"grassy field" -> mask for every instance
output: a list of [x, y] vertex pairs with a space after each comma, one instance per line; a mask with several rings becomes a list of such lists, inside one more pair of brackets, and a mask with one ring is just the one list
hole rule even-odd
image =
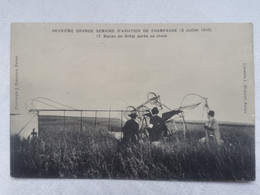
[[[196, 180], [219, 181], [228, 180], [232, 181], [251, 180], [255, 180], [255, 169], [254, 126], [246, 125], [234, 125], [236, 124], [221, 125], [221, 131], [224, 144], [220, 147], [208, 147], [197, 142], [204, 134], [201, 124], [190, 123], [188, 126], [189, 130], [184, 138], [183, 132], [176, 131], [158, 145], [152, 145], [146, 140], [136, 145], [123, 145], [107, 131], [107, 127], [101, 125], [96, 128], [90, 125], [84, 127], [83, 132], [75, 131], [63, 131], [62, 125], [56, 125], [45, 126], [44, 132], [38, 138], [24, 139], [21, 140], [18, 136], [11, 136], [11, 175], [18, 177], [40, 177], [63, 178], [99, 178], [124, 179], [183, 180]], [[76, 125], [71, 122], [70, 126]]]

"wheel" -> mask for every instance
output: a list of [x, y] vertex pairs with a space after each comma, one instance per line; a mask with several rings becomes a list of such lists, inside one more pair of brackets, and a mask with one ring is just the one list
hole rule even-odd
[[148, 102], [152, 105], [154, 105], [160, 109], [162, 109], [163, 108], [161, 103], [160, 100], [160, 96], [155, 94], [156, 93], [151, 92], [147, 94]]
[[147, 98], [150, 104], [154, 104], [153, 105], [158, 103], [159, 97], [160, 96], [158, 96], [154, 93], [153, 92], [149, 92], [147, 95]]
[[136, 109], [136, 113], [140, 119], [141, 118], [144, 116], [144, 115], [149, 113], [150, 109], [147, 107], [143, 105], [141, 106], [140, 106]]

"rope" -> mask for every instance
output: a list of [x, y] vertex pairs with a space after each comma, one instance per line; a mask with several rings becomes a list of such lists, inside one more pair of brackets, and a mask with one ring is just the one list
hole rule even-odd
[[34, 99], [44, 99], [49, 101], [63, 106], [74, 110], [79, 110], [77, 109], [76, 109], [67, 105], [61, 103], [50, 99], [48, 98], [42, 97], [38, 97]]
[[[180, 106], [181, 109], [182, 105], [182, 104], [185, 98], [192, 95], [197, 96], [204, 100], [204, 101], [208, 99], [207, 98], [195, 93], [191, 93], [186, 95], [185, 95], [181, 101]], [[200, 105], [202, 103], [201, 101]]]
[[39, 102], [52, 107], [54, 108], [61, 109], [60, 107], [57, 107], [47, 103], [43, 102], [39, 100], [33, 100]]
[[19, 135], [25, 128], [33, 119], [38, 113], [35, 113], [33, 116], [25, 125], [18, 133], [17, 135]]
[[169, 110], [173, 110], [172, 109], [168, 107], [160, 102], [159, 101], [160, 104]]
[[[32, 108], [28, 105], [28, 101], [32, 101], [32, 99], [28, 99], [25, 103], [25, 107], [27, 110], [28, 111]], [[32, 106], [32, 105], [31, 104], [31, 106]]]
[[199, 103], [186, 106], [183, 106], [178, 109], [182, 110], [187, 108], [192, 109], [193, 109], [200, 105], [202, 102]]
[[[46, 100], [50, 102], [54, 103], [67, 108], [75, 110], [79, 110], [77, 109], [76, 109], [67, 105], [61, 103], [50, 99], [45, 97], [37, 97], [33, 99], [28, 99], [25, 104], [25, 108], [29, 111], [30, 110], [35, 110], [36, 108], [34, 104], [34, 102], [39, 102], [48, 106], [59, 109], [63, 109], [62, 108], [56, 105], [53, 105], [49, 103], [39, 100], [40, 99]], [[29, 100], [30, 101], [31, 101], [29, 106], [28, 104]]]
[[[207, 98], [195, 93], [191, 93], [186, 95], [182, 98], [179, 109], [181, 110], [189, 108], [187, 109], [191, 110], [197, 107], [204, 102], [205, 102], [205, 107], [209, 108], [207, 102]], [[182, 105], [184, 101], [188, 96], [196, 96], [202, 99], [202, 101], [198, 103], [190, 105], [184, 106], [182, 106]], [[184, 129], [184, 133], [186, 129], [188, 131], [187, 125], [185, 120], [184, 115], [182, 112], [181, 115], [183, 121]]]

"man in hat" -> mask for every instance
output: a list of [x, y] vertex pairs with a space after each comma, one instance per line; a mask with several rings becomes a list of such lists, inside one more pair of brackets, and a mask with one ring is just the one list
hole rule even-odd
[[131, 119], [127, 121], [122, 129], [123, 131], [123, 137], [122, 142], [125, 143], [130, 142], [137, 143], [139, 139], [139, 124], [135, 121], [137, 120], [135, 120], [138, 115], [135, 113], [130, 113], [132, 114], [128, 115]]
[[165, 124], [165, 122], [162, 118], [158, 116], [159, 111], [157, 107], [154, 107], [152, 110], [152, 115], [150, 119], [150, 123], [148, 127], [149, 137], [151, 142], [158, 141], [160, 140], [163, 135], [166, 136], [167, 136], [167, 128]]
[[221, 145], [222, 143], [222, 139], [221, 141], [219, 126], [217, 122], [214, 117], [215, 113], [213, 110], [210, 110], [208, 113], [208, 121], [204, 126], [205, 130], [205, 134], [206, 134], [204, 142], [209, 145], [210, 144], [216, 144]]

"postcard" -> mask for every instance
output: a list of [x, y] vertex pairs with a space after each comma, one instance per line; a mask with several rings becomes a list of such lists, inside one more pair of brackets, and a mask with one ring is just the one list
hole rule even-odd
[[13, 23], [11, 28], [10, 89], [10, 106], [11, 176], [26, 178], [65, 178], [110, 179], [161, 180], [231, 181], [255, 181], [254, 65], [253, 56], [253, 25], [245, 23], [241, 24], [95, 24], [69, 23]]

